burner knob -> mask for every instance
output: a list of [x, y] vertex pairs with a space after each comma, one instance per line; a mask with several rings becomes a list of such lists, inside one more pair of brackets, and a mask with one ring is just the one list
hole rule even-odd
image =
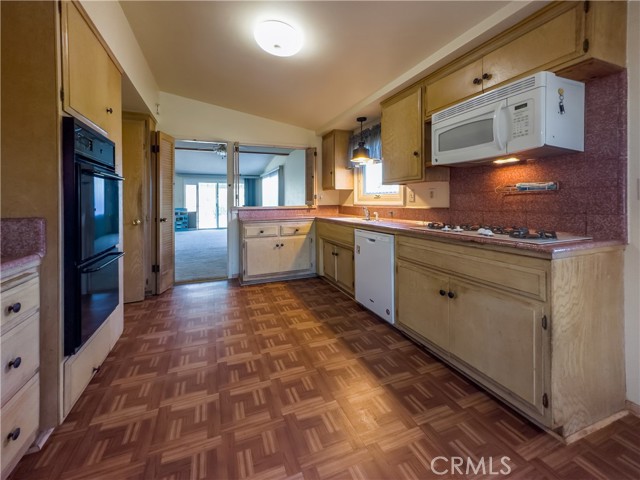
[[442, 231], [451, 231], [451, 228], [447, 225], [445, 225], [442, 229]]
[[459, 226], [454, 226], [456, 227], [452, 230], [455, 232], [460, 232], [465, 231]]

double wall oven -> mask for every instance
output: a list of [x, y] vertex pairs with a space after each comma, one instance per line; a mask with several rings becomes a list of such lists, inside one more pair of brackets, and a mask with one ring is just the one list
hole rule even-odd
[[115, 145], [110, 140], [73, 118], [63, 118], [64, 227], [64, 355], [72, 355], [90, 338], [116, 308], [119, 302], [119, 258], [125, 254], [120, 250], [120, 203], [122, 178], [115, 172]]

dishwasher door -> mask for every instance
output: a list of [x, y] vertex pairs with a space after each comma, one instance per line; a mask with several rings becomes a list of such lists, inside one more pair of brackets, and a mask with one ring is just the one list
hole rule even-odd
[[395, 317], [394, 292], [394, 236], [392, 235], [355, 229], [355, 300], [379, 316], [393, 325]]

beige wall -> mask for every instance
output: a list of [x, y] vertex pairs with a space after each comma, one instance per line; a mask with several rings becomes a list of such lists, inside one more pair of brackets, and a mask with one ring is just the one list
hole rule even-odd
[[640, 129], [640, 2], [632, 1], [628, 3], [627, 46], [628, 80], [628, 181], [627, 193], [628, 199], [629, 242], [625, 254], [625, 344], [627, 387], [627, 399], [640, 406], [640, 137], [638, 133]]

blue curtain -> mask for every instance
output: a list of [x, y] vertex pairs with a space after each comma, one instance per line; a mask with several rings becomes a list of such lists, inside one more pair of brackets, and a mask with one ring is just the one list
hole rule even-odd
[[[378, 124], [364, 130], [363, 129], [362, 136], [366, 147], [369, 149], [371, 158], [377, 160], [382, 160], [381, 124]], [[360, 133], [359, 132], [350, 137], [349, 146], [349, 156], [353, 150], [358, 147], [358, 143], [360, 142]]]

